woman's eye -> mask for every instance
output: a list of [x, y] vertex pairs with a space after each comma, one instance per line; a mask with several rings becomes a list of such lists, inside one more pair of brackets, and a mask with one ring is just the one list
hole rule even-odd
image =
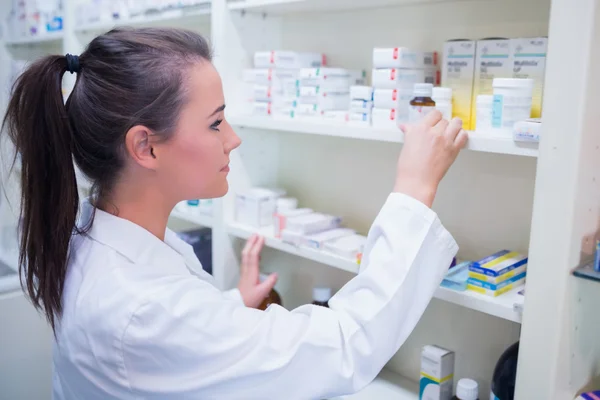
[[220, 120], [215, 121], [211, 126], [210, 128], [213, 130], [218, 131], [219, 131], [218, 126], [224, 121], [220, 119]]

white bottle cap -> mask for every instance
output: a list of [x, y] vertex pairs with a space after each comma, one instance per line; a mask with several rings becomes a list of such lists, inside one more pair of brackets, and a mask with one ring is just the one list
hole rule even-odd
[[313, 288], [313, 300], [319, 302], [328, 302], [331, 297], [331, 288], [325, 287], [317, 287]]
[[460, 379], [457, 384], [456, 395], [460, 400], [478, 400], [478, 386], [477, 382], [471, 379]]
[[417, 83], [414, 85], [414, 89], [413, 93], [415, 97], [431, 97], [433, 89], [433, 85], [429, 83]]
[[452, 90], [451, 88], [441, 87], [434, 87], [432, 90], [432, 98], [436, 99], [440, 99], [451, 100], [452, 96]]

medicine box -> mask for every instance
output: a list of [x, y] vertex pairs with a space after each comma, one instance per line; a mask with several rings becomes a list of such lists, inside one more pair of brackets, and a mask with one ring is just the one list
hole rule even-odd
[[442, 281], [441, 286], [450, 289], [458, 291], [463, 291], [467, 290], [467, 282], [469, 278], [469, 267], [472, 262], [463, 262], [449, 269], [446, 275]]
[[476, 100], [478, 95], [489, 95], [493, 94], [492, 82], [494, 78], [508, 78], [512, 77], [512, 64], [510, 39], [484, 39], [477, 41], [476, 47], [476, 58], [473, 89], [471, 110], [472, 126], [476, 127]]
[[270, 116], [272, 112], [272, 107], [271, 102], [269, 102], [253, 101], [251, 107], [251, 114], [254, 116]]
[[522, 266], [507, 272], [499, 276], [494, 277], [479, 273], [471, 271], [468, 271], [468, 277], [476, 279], [480, 281], [487, 282], [493, 284], [498, 284], [503, 282], [514, 277], [523, 273], [526, 271], [527, 267], [526, 265], [522, 265]]
[[430, 345], [423, 347], [421, 355], [421, 364], [419, 400], [452, 400], [453, 384], [454, 364], [455, 354], [451, 351], [438, 346]]
[[371, 114], [371, 119], [373, 128], [395, 130], [399, 132], [397, 117], [397, 113], [396, 109], [373, 108]]
[[320, 232], [340, 227], [342, 219], [335, 216], [317, 213], [310, 214], [287, 219], [286, 231], [287, 230], [305, 235]]
[[240, 223], [255, 227], [269, 226], [272, 222], [272, 217], [276, 210], [276, 201], [279, 196], [276, 192], [266, 189], [254, 188], [241, 193], [236, 194], [236, 221]]
[[350, 88], [350, 98], [353, 100], [358, 100], [373, 101], [373, 89], [371, 86], [357, 85], [351, 85]]
[[274, 214], [273, 218], [274, 226], [274, 233], [275, 237], [280, 238], [283, 230], [286, 229], [287, 224], [287, 220], [290, 218], [311, 214], [314, 210], [306, 208], [302, 208], [300, 209], [290, 209], [278, 211]]
[[393, 68], [418, 69], [437, 66], [437, 52], [426, 52], [414, 50], [403, 47], [397, 47], [395, 48], [374, 48], [373, 53], [373, 68]]
[[371, 126], [371, 113], [359, 113], [351, 112], [349, 113], [348, 114], [348, 124], [353, 126], [362, 127], [367, 127]]
[[508, 250], [503, 250], [481, 260], [474, 262], [470, 267], [470, 271], [492, 277], [497, 277], [527, 264], [527, 257], [516, 252], [512, 252]]
[[322, 81], [341, 78], [348, 79], [356, 82], [355, 85], [363, 84], [366, 77], [366, 72], [363, 70], [352, 70], [341, 68], [302, 68], [300, 71], [300, 80], [303, 85], [307, 85], [312, 82], [317, 85]]
[[541, 118], [532, 118], [524, 121], [520, 121], [514, 124], [513, 131], [513, 138], [515, 141], [526, 142], [539, 142], [542, 128]]
[[408, 69], [386, 68], [384, 69], [373, 69], [372, 76], [372, 83], [374, 88], [387, 88], [391, 89], [398, 88], [403, 88], [412, 89], [415, 83], [427, 83], [436, 84], [436, 70], [432, 69]]
[[525, 278], [521, 279], [496, 290], [492, 290], [475, 285], [471, 283], [468, 284], [468, 290], [473, 291], [477, 293], [492, 297], [497, 297], [514, 289], [524, 284], [525, 282]]
[[465, 40], [453, 40], [445, 43], [444, 48], [442, 68], [442, 86], [447, 87], [452, 89], [453, 97], [453, 116], [461, 118], [466, 129], [474, 129], [471, 119], [473, 87], [476, 49], [476, 42]]
[[313, 53], [306, 53], [290, 51], [263, 51], [254, 53], [254, 68], [269, 68], [292, 69], [322, 67], [325, 63], [325, 58], [323, 54]]
[[300, 75], [300, 69], [284, 69], [263, 68], [259, 69], [245, 69], [243, 72], [243, 81], [246, 82], [267, 85], [271, 85], [278, 82], [285, 81], [291, 81], [295, 84], [296, 80], [298, 80]]
[[406, 109], [406, 115], [408, 115], [408, 108], [410, 102], [414, 97], [413, 89], [378, 89], [374, 89], [373, 100], [374, 107], [381, 108], [400, 108], [401, 106]]
[[318, 114], [323, 111], [339, 110], [343, 110], [347, 111], [349, 107], [350, 100], [348, 94], [330, 94], [326, 96], [310, 97], [300, 97], [299, 102], [297, 108], [300, 108], [301, 105], [308, 106], [314, 106], [312, 111], [308, 110], [307, 113], [313, 113], [313, 112]]
[[362, 100], [357, 100], [355, 99], [350, 101], [350, 111], [354, 113], [366, 113], [370, 114], [373, 106], [373, 102], [372, 101]]
[[511, 54], [513, 65], [512, 78], [526, 79], [534, 79], [532, 111], [530, 117], [537, 118], [541, 117], [542, 107], [543, 87], [544, 81], [548, 38], [544, 37], [538, 37], [536, 38], [529, 38], [511, 39]]
[[325, 243], [334, 240], [344, 237], [354, 235], [355, 231], [351, 229], [343, 228], [330, 230], [315, 234], [304, 236], [302, 244], [307, 247], [314, 249], [320, 250], [324, 248]]
[[324, 246], [325, 250], [344, 258], [355, 260], [358, 262], [360, 256], [361, 256], [367, 241], [367, 237], [357, 234], [345, 236], [336, 240], [326, 242]]
[[496, 291], [506, 287], [507, 286], [513, 284], [522, 280], [526, 278], [526, 272], [524, 271], [519, 274], [515, 276], [508, 278], [501, 282], [497, 283], [491, 283], [483, 280], [479, 280], [470, 276], [468, 280], [468, 285], [471, 285], [493, 291]]
[[348, 118], [348, 114], [349, 114], [347, 110], [332, 110], [328, 111], [323, 111], [321, 112], [321, 116], [324, 122], [336, 123], [336, 124], [340, 123], [344, 123], [347, 122]]

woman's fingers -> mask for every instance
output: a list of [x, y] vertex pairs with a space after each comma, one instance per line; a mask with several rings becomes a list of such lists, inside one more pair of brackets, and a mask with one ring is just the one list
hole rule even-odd
[[459, 133], [462, 129], [463, 125], [462, 119], [458, 118], [453, 118], [451, 122], [450, 122], [445, 130], [444, 134], [452, 141], [455, 141]]
[[456, 146], [460, 149], [462, 149], [466, 146], [468, 139], [468, 134], [465, 130], [461, 130], [457, 136], [454, 142]]
[[248, 239], [248, 240], [245, 245], [243, 250], [242, 251], [242, 261], [241, 265], [243, 269], [244, 268], [249, 264], [250, 260], [250, 255], [252, 250], [255, 245], [255, 244], [258, 239], [258, 235], [254, 234]]
[[432, 111], [426, 114], [422, 119], [420, 123], [421, 124], [427, 127], [433, 127], [440, 122], [443, 118], [442, 113], [438, 110], [432, 110]]
[[441, 119], [434, 127], [435, 131], [439, 133], [439, 134], [443, 134], [446, 130], [448, 128], [449, 122], [449, 121], [445, 119]]

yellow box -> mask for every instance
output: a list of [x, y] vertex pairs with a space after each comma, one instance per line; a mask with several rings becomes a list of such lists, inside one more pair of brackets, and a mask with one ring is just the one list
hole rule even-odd
[[442, 71], [442, 86], [447, 87], [452, 89], [453, 117], [460, 117], [463, 121], [463, 125], [467, 130], [472, 126], [471, 117], [473, 84], [476, 49], [476, 42], [467, 40], [450, 40], [444, 44]]
[[477, 41], [476, 48], [476, 56], [472, 100], [471, 123], [471, 129], [476, 130], [476, 118], [477, 114], [476, 105], [476, 100], [478, 95], [493, 95], [492, 83], [494, 78], [512, 78], [513, 65], [511, 55], [511, 43], [510, 39], [496, 38], [493, 39], [484, 39]]
[[511, 39], [511, 54], [513, 61], [513, 78], [527, 78], [534, 79], [533, 98], [531, 118], [537, 118], [541, 117], [542, 110], [543, 90], [548, 39], [545, 37], [539, 37], [535, 38], [529, 38]]

